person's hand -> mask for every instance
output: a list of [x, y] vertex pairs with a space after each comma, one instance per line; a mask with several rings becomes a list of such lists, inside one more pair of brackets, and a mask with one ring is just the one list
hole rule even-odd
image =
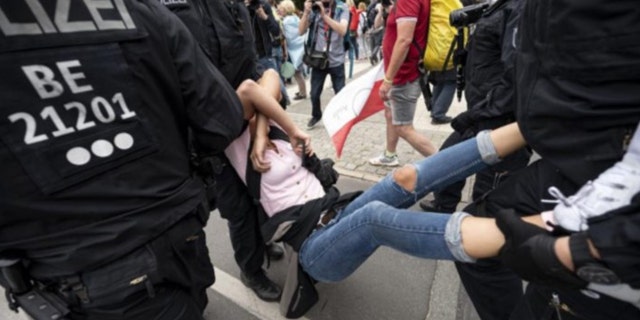
[[387, 82], [383, 81], [379, 89], [379, 95], [383, 102], [384, 101], [388, 101], [389, 99], [389, 95], [388, 95], [392, 85]]
[[325, 13], [325, 9], [324, 5], [322, 1], [315, 1], [314, 4], [319, 6], [320, 10], [319, 11], [321, 18], [324, 18], [326, 14]]
[[304, 2], [304, 6], [303, 13], [308, 14], [311, 12], [313, 3], [311, 0], [308, 0]]
[[258, 172], [262, 173], [267, 172], [270, 168], [270, 162], [265, 160], [264, 157], [265, 151], [270, 148], [272, 148], [270, 140], [267, 138], [262, 136], [256, 135], [253, 142], [253, 147], [251, 151], [250, 158], [254, 169]]
[[539, 284], [555, 287], [575, 289], [587, 287], [587, 282], [577, 277], [563, 265], [556, 255], [554, 248], [556, 238], [552, 237], [546, 230], [524, 221], [512, 210], [500, 210], [496, 215], [496, 224], [505, 236], [505, 243], [499, 252], [499, 256], [503, 263], [510, 268], [525, 280]]
[[268, 15], [264, 10], [263, 6], [261, 5], [254, 11], [256, 12], [256, 16], [262, 20], [266, 20], [268, 19]]
[[296, 154], [302, 157], [303, 149], [304, 149], [308, 155], [314, 154], [311, 147], [311, 139], [309, 135], [305, 132], [296, 127], [295, 131], [289, 134], [291, 144]]
[[466, 131], [474, 126], [474, 121], [472, 117], [471, 112], [468, 110], [461, 113], [452, 120], [451, 125], [452, 128], [461, 135], [465, 133]]

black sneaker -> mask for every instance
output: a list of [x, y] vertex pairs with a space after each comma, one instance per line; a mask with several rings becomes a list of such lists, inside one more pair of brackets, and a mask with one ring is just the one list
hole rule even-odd
[[279, 260], [283, 258], [284, 254], [284, 250], [279, 246], [275, 244], [271, 244], [266, 246], [266, 252], [269, 257], [273, 260]]
[[255, 274], [250, 276], [242, 272], [241, 275], [241, 282], [247, 287], [253, 290], [257, 297], [264, 301], [270, 302], [279, 301], [281, 296], [281, 290], [279, 286], [272, 281], [265, 275], [263, 270], [261, 269]]
[[321, 119], [322, 118], [314, 118], [312, 117], [307, 124], [307, 128], [310, 129], [314, 127]]
[[445, 117], [439, 118], [432, 118], [431, 123], [431, 124], [436, 125], [446, 124], [450, 123], [453, 119], [452, 117], [446, 116]]

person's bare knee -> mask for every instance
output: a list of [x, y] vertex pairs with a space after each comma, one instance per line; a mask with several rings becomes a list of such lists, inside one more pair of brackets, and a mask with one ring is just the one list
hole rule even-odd
[[414, 192], [417, 182], [417, 173], [416, 168], [412, 165], [408, 164], [394, 171], [393, 176], [394, 181], [400, 186], [404, 189], [410, 192]]
[[411, 132], [413, 130], [414, 130], [412, 125], [394, 125], [394, 129], [397, 135], [403, 138], [407, 137]]

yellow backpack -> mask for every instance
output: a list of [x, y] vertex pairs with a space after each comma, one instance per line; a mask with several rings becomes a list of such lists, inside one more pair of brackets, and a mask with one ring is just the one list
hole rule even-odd
[[433, 71], [451, 70], [454, 66], [452, 56], [448, 59], [446, 67], [444, 64], [452, 44], [453, 40], [457, 34], [456, 28], [450, 25], [449, 18], [451, 11], [464, 8], [460, 0], [430, 0], [430, 16], [426, 47], [424, 53], [423, 60], [424, 70]]

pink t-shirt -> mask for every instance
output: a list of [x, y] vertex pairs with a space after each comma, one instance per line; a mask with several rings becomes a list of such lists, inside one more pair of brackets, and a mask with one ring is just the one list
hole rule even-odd
[[401, 85], [415, 80], [419, 77], [418, 64], [427, 39], [430, 10], [430, 0], [397, 0], [395, 5], [391, 9], [387, 20], [386, 29], [383, 41], [383, 52], [385, 71], [389, 63], [398, 33], [397, 23], [401, 21], [414, 21], [416, 22], [413, 40], [420, 46], [419, 50], [413, 42], [410, 44], [407, 56], [393, 80], [394, 85]]
[[[289, 141], [272, 140], [278, 150], [267, 150], [264, 156], [265, 160], [270, 162], [271, 166], [270, 170], [262, 174], [260, 190], [260, 202], [269, 217], [283, 210], [293, 206], [303, 204], [310, 200], [323, 197], [325, 193], [319, 181], [314, 174], [301, 166], [302, 160], [292, 149]], [[246, 169], [248, 158], [248, 149], [250, 141], [250, 133], [248, 127], [240, 137], [233, 141], [227, 148], [225, 152], [232, 165], [242, 180], [246, 185]]]

